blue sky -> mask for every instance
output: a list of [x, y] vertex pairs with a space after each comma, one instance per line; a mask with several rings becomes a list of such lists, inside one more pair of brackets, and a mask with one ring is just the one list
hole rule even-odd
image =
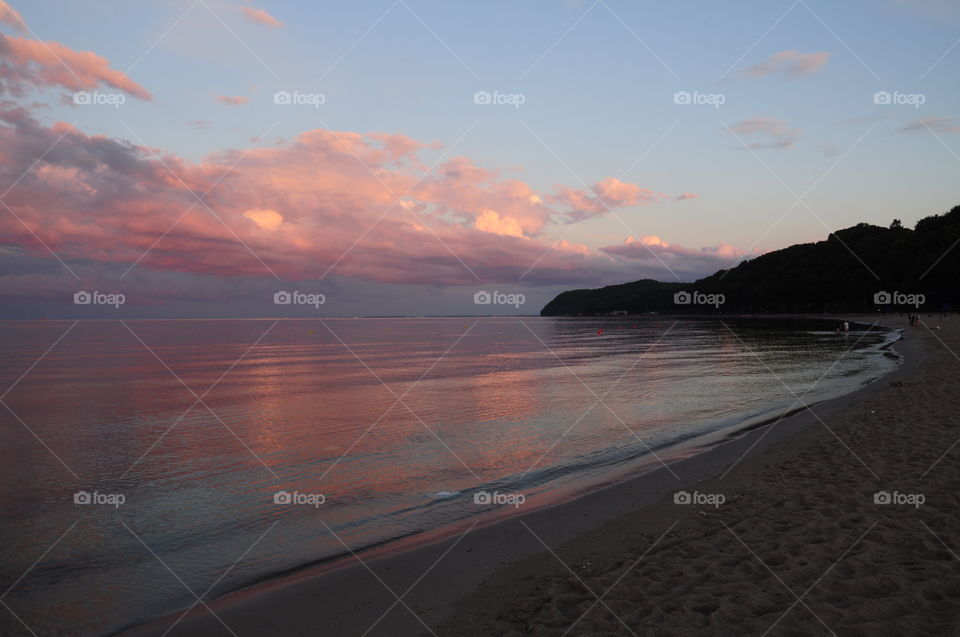
[[[244, 149], [269, 129], [257, 146], [279, 147], [310, 129], [397, 134], [436, 145], [418, 152], [424, 168], [439, 158], [464, 157], [505, 179], [519, 179], [541, 194], [562, 187], [585, 190], [609, 176], [667, 196], [645, 205], [626, 205], [572, 225], [552, 222], [537, 234], [547, 247], [559, 237], [596, 251], [634, 237], [656, 237], [664, 244], [695, 250], [722, 244], [751, 253], [824, 238], [829, 231], [863, 221], [886, 225], [896, 216], [907, 224], [958, 204], [955, 185], [960, 159], [960, 88], [955, 80], [960, 56], [960, 7], [939, 1], [670, 3], [565, 1], [459, 3], [418, 1], [345, 3], [223, 0], [144, 2], [46, 0], [42, 3], [10, 3], [32, 30], [28, 37], [98, 54], [152, 94], [153, 100], [128, 99], [120, 109], [75, 107], [56, 100], [64, 88], [53, 84], [25, 98], [39, 122], [72, 122], [83, 132], [145, 145], [197, 165], [226, 149]], [[323, 94], [322, 106], [278, 109], [272, 96], [279, 91]], [[477, 90], [522, 96], [522, 106], [474, 104]], [[877, 91], [921, 96], [922, 105], [873, 103]], [[722, 105], [674, 103], [678, 90], [721, 97]], [[671, 281], [673, 273], [644, 264], [634, 275], [626, 263], [623, 280], [648, 276]], [[247, 18], [243, 8], [262, 10], [283, 24], [274, 28]], [[565, 285], [553, 279], [532, 292], [546, 298]], [[466, 306], [428, 301], [428, 311], [461, 310]], [[439, 296], [434, 286], [423, 298], [463, 297], [447, 288]], [[231, 106], [217, 100], [223, 96], [245, 98], [246, 103]], [[683, 192], [697, 197], [673, 202]], [[490, 277], [489, 285], [509, 283]], [[363, 314], [364, 303], [350, 307]]]

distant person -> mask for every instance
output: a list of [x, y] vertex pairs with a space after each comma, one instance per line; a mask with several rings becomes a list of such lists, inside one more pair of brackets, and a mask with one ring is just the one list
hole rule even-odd
[[850, 331], [850, 326], [848, 321], [844, 321], [843, 324], [843, 330], [846, 334], [847, 333]]

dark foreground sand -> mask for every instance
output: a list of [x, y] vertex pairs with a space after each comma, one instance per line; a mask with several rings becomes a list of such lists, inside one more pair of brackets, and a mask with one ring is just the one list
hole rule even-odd
[[[960, 436], [960, 319], [930, 318], [928, 324], [942, 329], [910, 328], [900, 349], [908, 361], [899, 372], [846, 397], [748, 434], [713, 449], [579, 499], [467, 532], [416, 550], [227, 597], [197, 609], [176, 625], [169, 635], [219, 635], [268, 635], [507, 635], [620, 634], [673, 635], [821, 634], [860, 635], [960, 634], [960, 445], [954, 446]], [[725, 496], [721, 506], [675, 504], [677, 490]], [[162, 634], [176, 617], [131, 631], [137, 634]], [[876, 504], [876, 492], [885, 491], [904, 503]]]

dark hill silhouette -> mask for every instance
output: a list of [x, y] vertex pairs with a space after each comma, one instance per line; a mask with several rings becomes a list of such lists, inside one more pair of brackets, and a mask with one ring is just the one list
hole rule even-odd
[[[935, 311], [960, 307], [960, 205], [947, 212], [921, 219], [912, 230], [903, 228], [897, 219], [887, 228], [864, 223], [831, 233], [825, 241], [795, 245], [760, 256], [691, 283], [665, 283], [648, 279], [590, 290], [573, 290], [561, 293], [543, 308], [540, 315], [547, 316], [661, 312], [666, 313], [797, 313], [909, 311], [919, 299], [907, 295], [924, 295], [920, 311]], [[679, 292], [695, 300], [689, 304], [675, 302]], [[878, 293], [887, 293], [892, 303], [883, 303]], [[707, 295], [723, 295], [723, 303], [717, 306], [715, 301], [720, 298]]]

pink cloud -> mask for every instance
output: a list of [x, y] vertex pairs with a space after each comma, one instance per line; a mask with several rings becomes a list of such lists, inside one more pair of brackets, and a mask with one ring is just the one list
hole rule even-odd
[[490, 210], [486, 210], [477, 216], [475, 223], [476, 228], [483, 231], [501, 235], [517, 237], [524, 237], [524, 232], [523, 227], [517, 219], [507, 216], [501, 217], [496, 211]]
[[[65, 260], [115, 267], [142, 259], [137, 269], [217, 276], [271, 277], [251, 251], [280, 276], [294, 280], [319, 277], [335, 262], [337, 275], [384, 283], [476, 284], [465, 264], [485, 280], [517, 280], [552, 244], [541, 236], [544, 225], [563, 212], [548, 207], [526, 182], [498, 177], [465, 159], [453, 160], [421, 180], [415, 153], [429, 146], [401, 135], [309, 131], [280, 146], [214, 153], [200, 163], [101, 136], [90, 136], [63, 124], [44, 127], [23, 108], [8, 103], [0, 109], [0, 188], [7, 186], [62, 135], [60, 142], [4, 200], [33, 231]], [[570, 243], [557, 243], [526, 279], [532, 283], [600, 279], [624, 269], [609, 257]], [[2, 243], [45, 254], [42, 245], [11, 215], [0, 215]], [[200, 205], [183, 214], [198, 195], [226, 174], [204, 199], [226, 226]], [[172, 172], [151, 156], [158, 152]], [[407, 192], [398, 205], [395, 193]]]
[[279, 28], [284, 26], [284, 23], [276, 19], [264, 10], [251, 7], [243, 7], [242, 10], [243, 14], [252, 22], [274, 28]]
[[252, 209], [244, 212], [243, 216], [249, 219], [260, 228], [266, 230], [276, 230], [281, 226], [284, 220], [282, 215], [274, 210], [266, 209]]
[[235, 106], [241, 105], [245, 104], [249, 102], [249, 98], [244, 96], [217, 96], [216, 100], [221, 103], [226, 105]]
[[775, 118], [748, 118], [730, 127], [728, 131], [739, 136], [767, 138], [763, 141], [757, 141], [746, 144], [748, 148], [754, 149], [767, 148], [777, 148], [784, 149], [793, 147], [798, 140], [801, 131], [794, 129], [790, 129], [785, 121]]
[[613, 177], [608, 177], [592, 185], [589, 191], [560, 187], [558, 195], [549, 196], [548, 201], [568, 206], [571, 210], [567, 215], [567, 222], [574, 222], [599, 216], [609, 211], [625, 207], [645, 205], [661, 201], [667, 196], [631, 183], [621, 181]]
[[91, 90], [101, 86], [108, 86], [145, 100], [151, 100], [150, 93], [121, 72], [111, 68], [107, 59], [91, 52], [77, 51], [55, 42], [44, 42], [17, 37], [10, 37], [0, 34], [0, 83], [5, 91], [15, 96], [23, 96], [29, 88], [41, 89], [57, 86], [73, 91]]
[[702, 272], [711, 273], [717, 270], [730, 267], [744, 258], [758, 256], [762, 252], [756, 251], [748, 254], [746, 251], [725, 243], [697, 249], [685, 247], [678, 244], [671, 244], [656, 236], [645, 236], [638, 239], [629, 236], [622, 244], [600, 248], [605, 253], [635, 262], [645, 263], [649, 266], [662, 263], [679, 272]]
[[682, 193], [674, 197], [674, 201], [681, 201], [685, 200], [698, 198], [698, 195], [694, 193]]
[[20, 32], [26, 32], [27, 30], [25, 22], [20, 14], [14, 9], [4, 0], [0, 0], [0, 22], [13, 28]]
[[[523, 274], [530, 285], [618, 280], [633, 274], [609, 256], [566, 241], [551, 242], [544, 236], [549, 223], [569, 220], [573, 203], [596, 215], [598, 206], [619, 207], [644, 204], [661, 196], [638, 186], [607, 177], [585, 193], [561, 187], [560, 195], [542, 196], [524, 181], [507, 178], [464, 157], [451, 158], [426, 175], [420, 152], [439, 147], [399, 134], [312, 130], [270, 147], [216, 152], [195, 163], [169, 153], [98, 135], [88, 135], [65, 124], [43, 125], [22, 105], [0, 101], [0, 190], [12, 184], [16, 175], [28, 174], [4, 200], [43, 243], [11, 215], [0, 215], [0, 244], [46, 256], [44, 243], [65, 260], [119, 269], [138, 261], [137, 270], [199, 276], [317, 278], [333, 266], [336, 275], [376, 283], [476, 284], [474, 272], [485, 281], [516, 280]], [[29, 87], [60, 86], [84, 90], [102, 84], [149, 99], [149, 93], [93, 53], [77, 53], [63, 46], [0, 36], [0, 76], [6, 89], [17, 94]], [[220, 96], [224, 104], [243, 104], [247, 98]], [[210, 190], [203, 200], [216, 214], [195, 203], [197, 194]]]
[[774, 54], [762, 63], [747, 67], [741, 71], [740, 77], [759, 78], [781, 73], [786, 79], [794, 79], [817, 72], [824, 67], [830, 56], [830, 52], [802, 53], [796, 50], [788, 50]]
[[918, 132], [951, 133], [960, 133], [960, 119], [955, 118], [937, 117], [924, 117], [913, 121], [897, 130], [899, 132], [905, 132], [909, 133]]
[[[192, 162], [173, 153], [83, 131], [63, 123], [43, 124], [27, 106], [0, 99], [0, 193], [17, 183], [3, 200], [17, 215], [0, 213], [0, 260], [24, 269], [0, 275], [0, 289], [30, 291], [62, 287], [47, 267], [28, 274], [25, 264], [52, 260], [47, 247], [71, 264], [85, 280], [103, 281], [137, 263], [129, 279], [140, 290], [154, 290], [153, 297], [206, 300], [274, 284], [273, 274], [290, 281], [317, 280], [328, 273], [364, 285], [400, 284], [475, 285], [479, 282], [516, 282], [522, 277], [525, 285], [595, 285], [648, 277], [670, 278], [663, 266], [642, 256], [656, 250], [676, 273], [691, 279], [708, 273], [738, 253], [725, 244], [697, 251], [675, 246], [653, 236], [600, 250], [548, 236], [555, 226], [618, 209], [670, 200], [668, 195], [608, 176], [583, 190], [560, 185], [551, 193], [538, 193], [530, 184], [482, 166], [466, 156], [449, 158], [427, 174], [421, 155], [441, 146], [394, 133], [337, 132], [323, 129], [305, 131], [290, 140], [248, 150], [224, 149]], [[0, 92], [19, 97], [34, 89], [60, 87], [75, 91], [107, 86], [148, 101], [152, 95], [95, 53], [75, 51], [62, 45], [0, 35]], [[248, 103], [246, 96], [220, 96], [215, 99], [230, 106]], [[0, 18], [5, 24], [17, 18], [1, 0]], [[742, 123], [742, 134], [776, 130]], [[189, 124], [202, 130], [210, 123], [198, 120]]]

